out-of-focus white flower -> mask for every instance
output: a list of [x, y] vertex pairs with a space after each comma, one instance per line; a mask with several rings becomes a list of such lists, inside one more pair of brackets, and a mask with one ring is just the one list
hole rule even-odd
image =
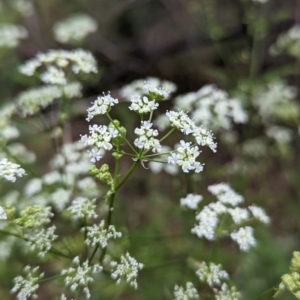
[[199, 222], [198, 224], [194, 226], [191, 230], [191, 232], [195, 234], [200, 238], [204, 237], [209, 240], [214, 240], [215, 238], [215, 230], [219, 222], [218, 216], [216, 212], [211, 209], [207, 206], [205, 206], [201, 211], [201, 212], [196, 215], [196, 220], [200, 221]]
[[268, 224], [270, 223], [270, 218], [265, 212], [262, 208], [255, 205], [252, 205], [248, 207], [248, 208], [256, 219], [257, 219], [263, 223]]
[[196, 210], [198, 208], [198, 204], [202, 201], [203, 197], [204, 196], [193, 194], [188, 194], [185, 198], [181, 198], [180, 201], [180, 205], [183, 207], [188, 207], [189, 209]]
[[[129, 102], [132, 96], [137, 96], [142, 97], [149, 93], [149, 91], [156, 89], [155, 90], [155, 91], [159, 90], [160, 94], [164, 97], [165, 100], [169, 98], [169, 95], [177, 90], [177, 86], [173, 83], [169, 81], [165, 80], [163, 80], [153, 77], [148, 77], [148, 78], [136, 80], [125, 86], [120, 90], [120, 94], [122, 98], [125, 98]], [[146, 86], [145, 88], [145, 84], [146, 82]]]
[[270, 50], [271, 54], [276, 55], [281, 54], [279, 53], [285, 52], [289, 53], [291, 55], [298, 57], [300, 53], [299, 47], [300, 45], [300, 25], [296, 24], [287, 31], [279, 35], [275, 43], [271, 46]]
[[35, 178], [28, 181], [28, 182], [24, 188], [24, 194], [28, 197], [29, 197], [41, 191], [42, 189], [42, 180], [39, 178]]
[[95, 206], [96, 199], [90, 200], [86, 198], [81, 197], [77, 197], [77, 198], [73, 200], [71, 205], [67, 210], [72, 214], [72, 218], [75, 220], [87, 218], [87, 219], [96, 218], [98, 216], [95, 212], [96, 204]]
[[6, 220], [7, 219], [7, 215], [6, 214], [3, 207], [1, 205], [0, 207], [0, 220]]
[[202, 263], [197, 263], [198, 270], [197, 268], [196, 274], [198, 277], [200, 281], [205, 282], [211, 287], [215, 285], [221, 285], [223, 280], [227, 280], [230, 278], [229, 277], [228, 273], [224, 270], [223, 270], [221, 264], [217, 265], [211, 262], [208, 264], [205, 262], [200, 262]]
[[24, 169], [21, 168], [20, 165], [13, 163], [8, 161], [7, 158], [4, 158], [0, 160], [0, 177], [2, 177], [6, 179], [8, 181], [14, 182], [16, 181], [16, 177], [21, 177], [25, 175], [26, 174]]
[[180, 95], [175, 98], [175, 102], [174, 109], [178, 110], [191, 111], [191, 117], [195, 124], [203, 126], [209, 129], [218, 130], [222, 129], [228, 130], [232, 128], [233, 123], [245, 123], [248, 119], [247, 114], [239, 99], [230, 98], [228, 94], [224, 91], [219, 89], [213, 85], [206, 85], [196, 92], [192, 92], [184, 95]]
[[175, 284], [174, 291], [174, 300], [186, 300], [199, 299], [199, 295], [196, 289], [193, 284], [194, 283], [188, 282], [186, 284], [186, 289], [185, 289], [176, 285]]
[[53, 28], [54, 36], [57, 41], [63, 43], [72, 43], [76, 44], [80, 42], [86, 38], [89, 34], [95, 32], [98, 26], [96, 22], [93, 18], [86, 14], [75, 14], [55, 24]]
[[215, 288], [213, 289], [215, 294], [215, 299], [218, 300], [237, 300], [241, 299], [241, 293], [236, 290], [236, 286], [235, 288], [234, 286], [229, 288], [229, 286], [225, 283], [223, 283], [221, 287], [221, 290], [219, 290]]
[[0, 48], [2, 47], [13, 48], [17, 47], [21, 39], [22, 39], [26, 38], [28, 34], [26, 29], [23, 27], [18, 25], [12, 24], [7, 24], [3, 23], [5, 24], [0, 24]]
[[109, 240], [112, 239], [120, 238], [123, 234], [121, 232], [117, 232], [114, 226], [109, 224], [108, 228], [105, 228], [105, 224], [104, 220], [102, 220], [99, 225], [94, 224], [93, 226], [87, 226], [86, 229], [84, 227], [83, 230], [86, 230], [86, 238], [85, 243], [89, 246], [93, 246], [93, 247], [99, 244], [100, 244], [103, 249], [107, 246]]
[[77, 82], [72, 82], [62, 87], [58, 86], [45, 86], [29, 90], [21, 93], [16, 99], [17, 104], [20, 114], [24, 117], [28, 115], [32, 115], [36, 113], [41, 109], [45, 108], [51, 104], [54, 100], [59, 98], [63, 96], [67, 97], [68, 99], [81, 96], [81, 92], [82, 86]]
[[242, 251], [249, 251], [251, 247], [255, 246], [256, 245], [256, 241], [254, 237], [253, 236], [253, 228], [249, 226], [248, 226], [240, 228], [238, 231], [233, 232], [231, 235], [230, 235], [232, 239], [233, 240], [237, 242], [239, 246]]
[[77, 49], [72, 51], [58, 50], [50, 50], [46, 53], [40, 53], [34, 58], [28, 61], [19, 68], [19, 71], [23, 74], [29, 76], [33, 76], [34, 74], [38, 74], [41, 80], [48, 84], [61, 84], [69, 82], [67, 74], [72, 73], [76, 75], [81, 74], [98, 73], [96, 61], [94, 57], [90, 52], [81, 49]]
[[51, 194], [50, 199], [50, 201], [58, 211], [62, 211], [66, 207], [68, 202], [69, 202], [71, 195], [71, 191], [63, 188], [58, 188], [55, 192]]
[[293, 133], [293, 131], [288, 128], [287, 128], [280, 126], [272, 126], [267, 129], [267, 136], [268, 136], [274, 139], [277, 143], [282, 144], [287, 144], [292, 141]]
[[218, 200], [224, 204], [229, 204], [233, 206], [236, 206], [241, 203], [244, 202], [244, 198], [233, 190], [231, 188], [228, 184], [224, 183], [218, 183], [220, 184], [216, 184], [208, 186], [208, 188], [209, 192], [210, 192], [218, 198]]
[[228, 212], [231, 216], [235, 224], [240, 224], [245, 221], [249, 219], [249, 213], [247, 209], [238, 207], [234, 207], [236, 208], [230, 208], [227, 210]]
[[52, 243], [58, 236], [54, 234], [55, 229], [56, 231], [56, 226], [52, 226], [52, 227], [45, 229], [44, 228], [32, 231], [28, 235], [27, 239], [27, 243], [29, 243], [30, 247], [30, 248], [33, 252], [34, 250], [38, 251], [38, 256], [43, 257], [44, 257], [47, 252], [51, 249]]
[[26, 300], [30, 298], [30, 297], [37, 298], [37, 296], [36, 292], [39, 287], [38, 283], [40, 279], [44, 277], [44, 273], [39, 274], [38, 271], [39, 267], [33, 268], [29, 266], [24, 267], [24, 271], [27, 275], [24, 277], [20, 275], [15, 278], [14, 279], [14, 285], [11, 291], [12, 293], [16, 293], [17, 291], [17, 299], [20, 300]]
[[138, 263], [135, 258], [131, 257], [128, 252], [127, 252], [125, 256], [121, 255], [121, 260], [119, 263], [116, 261], [112, 261], [111, 263], [112, 271], [111, 276], [113, 279], [117, 279], [117, 284], [119, 284], [123, 278], [126, 279], [127, 283], [128, 283], [136, 289], [138, 285], [137, 286], [137, 281], [138, 271], [142, 269], [143, 268], [143, 264], [142, 263]]
[[34, 9], [31, 1], [29, 0], [11, 0], [10, 2], [11, 4], [15, 9], [16, 10], [23, 15], [27, 17], [31, 15], [33, 13]]

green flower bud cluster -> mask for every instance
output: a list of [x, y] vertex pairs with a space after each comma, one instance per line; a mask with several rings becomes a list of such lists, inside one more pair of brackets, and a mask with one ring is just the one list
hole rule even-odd
[[114, 121], [109, 124], [109, 128], [117, 129], [119, 133], [120, 134], [116, 137], [112, 138], [112, 144], [118, 147], [119, 146], [121, 146], [124, 142], [126, 136], [127, 130], [126, 131], [125, 127], [121, 126], [119, 121], [117, 120], [112, 120]]
[[113, 179], [111, 173], [109, 172], [109, 168], [108, 164], [103, 164], [99, 170], [95, 165], [94, 167], [94, 165], [90, 168], [89, 173], [99, 180], [105, 183], [110, 186], [112, 186], [113, 182]]
[[294, 254], [293, 255], [290, 266], [290, 273], [286, 274], [285, 274], [281, 277], [283, 285], [298, 299], [300, 299], [300, 273], [299, 275], [300, 269], [300, 252], [296, 251], [292, 253]]

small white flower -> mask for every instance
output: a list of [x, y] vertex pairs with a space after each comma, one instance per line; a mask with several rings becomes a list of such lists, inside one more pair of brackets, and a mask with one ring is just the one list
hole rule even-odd
[[221, 264], [217, 265], [211, 262], [208, 264], [204, 263], [206, 262], [202, 262], [197, 264], [198, 270], [197, 268], [196, 274], [198, 277], [200, 281], [205, 282], [211, 287], [215, 285], [221, 285], [223, 280], [227, 280], [230, 278], [229, 277], [228, 273], [224, 270], [223, 270]]
[[0, 160], [0, 177], [2, 177], [6, 179], [8, 181], [15, 182], [16, 180], [16, 176], [21, 177], [25, 175], [26, 174], [24, 169], [21, 168], [20, 165], [10, 162], [9, 162], [7, 158], [2, 158], [4, 159]]
[[50, 197], [50, 201], [55, 207], [58, 211], [60, 211], [64, 210], [66, 206], [70, 199], [72, 193], [71, 190], [68, 190], [63, 188], [59, 188], [52, 193]]
[[99, 161], [102, 157], [105, 151], [103, 150], [105, 149], [101, 149], [93, 148], [88, 152], [90, 159], [90, 160], [92, 163], [96, 163], [96, 161]]
[[24, 188], [24, 194], [29, 197], [40, 192], [42, 189], [42, 180], [39, 178], [34, 178], [29, 181]]
[[119, 263], [115, 261], [111, 262], [112, 271], [111, 276], [113, 279], [117, 279], [117, 284], [119, 284], [123, 278], [126, 279], [127, 283], [128, 283], [136, 289], [138, 285], [137, 286], [137, 281], [138, 271], [142, 269], [143, 268], [143, 264], [142, 263], [138, 263], [135, 258], [131, 257], [128, 252], [127, 252], [125, 256], [121, 255], [121, 260]]
[[47, 84], [51, 84], [55, 85], [55, 84], [59, 85], [63, 85], [67, 84], [67, 80], [64, 72], [56, 67], [53, 66], [49, 66], [44, 73], [42, 73], [40, 77], [43, 82]]
[[221, 287], [221, 290], [219, 290], [215, 288], [213, 289], [215, 294], [215, 299], [218, 300], [237, 300], [241, 299], [241, 294], [235, 289], [237, 288], [233, 286], [230, 289], [226, 283], [223, 283]]
[[21, 276], [17, 276], [14, 280], [14, 286], [11, 291], [13, 293], [19, 292], [17, 294], [17, 299], [20, 300], [26, 300], [30, 298], [30, 297], [37, 298], [37, 296], [36, 292], [39, 287], [38, 281], [42, 278], [43, 278], [44, 274], [39, 274], [38, 271], [39, 267], [33, 268], [33, 270], [30, 266], [26, 266], [23, 271], [27, 274], [26, 275], [25, 277]]
[[187, 207], [193, 210], [196, 210], [198, 208], [198, 204], [202, 201], [203, 197], [204, 196], [193, 194], [188, 194], [185, 198], [181, 198], [180, 201], [181, 206], [183, 207]]
[[255, 246], [256, 245], [256, 241], [253, 236], [253, 228], [248, 226], [240, 228], [238, 231], [233, 232], [230, 236], [231, 236], [232, 240], [236, 241], [239, 245], [240, 249], [243, 251], [249, 251], [251, 247]]
[[89, 136], [85, 135], [81, 136], [81, 141], [84, 145], [89, 146], [93, 146], [97, 148], [97, 149], [101, 149], [102, 148], [106, 150], [111, 150], [113, 147], [112, 143], [111, 145], [111, 140], [119, 135], [119, 133], [117, 129], [103, 125], [99, 125], [94, 124], [93, 126], [89, 125]]
[[159, 140], [154, 138], [158, 135], [158, 131], [154, 129], [151, 128], [153, 124], [147, 121], [142, 121], [141, 126], [140, 128], [136, 128], [134, 132], [138, 135], [138, 138], [134, 140], [134, 145], [140, 149], [150, 150], [151, 149], [154, 153], [156, 152], [160, 152], [162, 147], [161, 146]]
[[191, 143], [181, 140], [179, 145], [174, 152], [171, 152], [171, 154], [168, 158], [168, 163], [172, 164], [176, 164], [180, 166], [182, 168], [183, 172], [188, 173], [193, 170], [197, 173], [201, 172], [203, 169], [203, 165], [199, 162], [196, 161], [197, 157], [201, 154], [200, 153], [198, 146], [191, 146]]
[[51, 249], [52, 245], [52, 243], [58, 236], [53, 233], [56, 229], [55, 225], [46, 229], [44, 229], [44, 228], [32, 231], [28, 234], [27, 241], [29, 243], [31, 251], [37, 250], [38, 252], [38, 256], [43, 257], [44, 257], [47, 252]]
[[248, 208], [256, 219], [257, 219], [263, 223], [268, 224], [270, 223], [270, 219], [269, 216], [267, 216], [265, 212], [262, 208], [255, 205], [252, 205], [248, 207]]
[[78, 256], [73, 259], [73, 266], [68, 269], [66, 269], [62, 270], [61, 274], [65, 276], [65, 282], [67, 286], [70, 286], [70, 291], [75, 291], [79, 288], [82, 287], [87, 299], [91, 297], [90, 291], [88, 287], [89, 284], [94, 281], [93, 274], [96, 274], [102, 271], [103, 268], [98, 264], [92, 265], [90, 265], [88, 260], [82, 263], [81, 264]]
[[[122, 234], [121, 232], [117, 232], [114, 226], [113, 225], [109, 225], [109, 226], [106, 230], [105, 225], [105, 221], [104, 223], [103, 219], [99, 225], [94, 224], [93, 226], [87, 226], [86, 229], [87, 235], [86, 233], [86, 238], [85, 243], [89, 246], [95, 246], [99, 243], [103, 249], [107, 246], [109, 240], [119, 238], [123, 235]], [[85, 230], [85, 228], [82, 229]]]
[[224, 183], [218, 183], [220, 184], [216, 184], [208, 186], [208, 188], [209, 192], [216, 196], [218, 199], [218, 200], [224, 204], [229, 204], [233, 206], [236, 206], [241, 203], [244, 202], [244, 198], [233, 190], [231, 188], [228, 184]]
[[7, 24], [4, 23], [0, 24], [0, 48], [4, 47], [9, 48], [13, 48], [17, 47], [21, 39], [22, 39], [26, 38], [28, 34], [26, 29], [23, 27], [18, 25], [12, 24]]
[[3, 207], [1, 205], [0, 207], [0, 220], [6, 220], [7, 219], [7, 215], [6, 214]]
[[196, 289], [193, 284], [194, 283], [188, 282], [186, 284], [186, 289], [183, 288], [176, 285], [174, 288], [174, 300], [186, 300], [199, 299], [199, 295]]
[[195, 124], [188, 116], [187, 114], [182, 111], [177, 111], [179, 112], [173, 111], [168, 111], [166, 114], [172, 127], [174, 127], [182, 132], [186, 135], [188, 135], [194, 132]]
[[219, 221], [217, 213], [209, 208], [208, 206], [205, 206], [202, 211], [198, 214], [196, 216], [196, 220], [198, 220], [199, 224], [194, 226], [194, 228], [192, 228], [191, 232], [195, 234], [200, 238], [204, 237], [209, 240], [214, 240], [215, 236], [215, 231]]
[[129, 109], [134, 111], [138, 113], [139, 114], [146, 114], [151, 112], [158, 108], [158, 103], [157, 103], [153, 100], [150, 99], [146, 96], [133, 95], [130, 99], [131, 103], [131, 104], [129, 107]]
[[228, 209], [228, 212], [231, 216], [235, 224], [240, 224], [245, 221], [249, 219], [249, 214], [248, 210], [243, 208], [235, 207], [235, 208], [231, 209], [233, 208]]
[[96, 31], [97, 29], [97, 23], [93, 18], [88, 15], [80, 13], [82, 14], [75, 14], [71, 16], [66, 19], [55, 24], [53, 29], [54, 33], [54, 36], [56, 40], [62, 43], [77, 43], [82, 41], [87, 35]]
[[94, 117], [98, 115], [102, 115], [108, 112], [110, 108], [111, 107], [118, 103], [118, 99], [113, 98], [109, 93], [107, 95], [103, 94], [103, 96], [99, 96], [93, 103], [92, 106], [87, 109], [88, 115], [87, 119], [85, 120], [89, 121]]
[[67, 210], [72, 214], [72, 218], [75, 220], [86, 218], [90, 219], [93, 218], [97, 218], [98, 215], [95, 212], [96, 204], [95, 206], [96, 199], [90, 200], [86, 198], [78, 197], [72, 201], [71, 205]]

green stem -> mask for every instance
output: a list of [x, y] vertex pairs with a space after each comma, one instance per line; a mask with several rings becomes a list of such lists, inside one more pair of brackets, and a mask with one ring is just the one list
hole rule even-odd
[[160, 143], [161, 142], [164, 140], [173, 133], [176, 129], [174, 128], [172, 128], [164, 137], [160, 139]]
[[128, 171], [124, 176], [122, 180], [119, 182], [115, 188], [115, 192], [122, 186], [133, 172], [134, 170], [137, 166], [140, 160], [141, 159], [137, 158], [133, 165], [131, 167]]

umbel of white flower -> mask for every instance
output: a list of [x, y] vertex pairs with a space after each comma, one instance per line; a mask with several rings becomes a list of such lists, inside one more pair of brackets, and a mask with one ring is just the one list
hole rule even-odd
[[4, 47], [9, 48], [13, 48], [17, 47], [21, 39], [22, 39], [26, 38], [28, 34], [26, 29], [23, 27], [18, 25], [12, 24], [0, 24], [0, 48]]
[[199, 295], [197, 291], [192, 282], [187, 282], [186, 285], [186, 289], [185, 289], [182, 287], [176, 285], [174, 288], [174, 300], [186, 300], [199, 299]]
[[8, 181], [14, 182], [16, 181], [16, 177], [21, 177], [25, 175], [26, 174], [24, 169], [21, 168], [20, 165], [10, 162], [9, 162], [7, 158], [4, 158], [0, 160], [0, 177], [2, 177]]
[[138, 263], [135, 258], [131, 257], [128, 252], [127, 252], [124, 257], [122, 254], [119, 264], [116, 260], [111, 262], [112, 271], [111, 276], [113, 279], [117, 279], [117, 284], [119, 284], [123, 278], [125, 279], [127, 283], [128, 283], [136, 289], [138, 285], [137, 286], [137, 281], [138, 271], [142, 269], [143, 268], [143, 264], [142, 263]]
[[56, 40], [62, 43], [76, 43], [80, 42], [89, 34], [97, 30], [97, 23], [93, 18], [86, 14], [75, 14], [70, 16], [66, 19], [59, 22], [55, 24], [53, 28], [54, 36]]
[[82, 263], [80, 261], [78, 256], [73, 259], [73, 266], [68, 269], [66, 269], [62, 270], [61, 274], [66, 277], [65, 278], [65, 282], [67, 286], [70, 286], [70, 290], [74, 292], [79, 288], [83, 288], [83, 292], [85, 293], [87, 299], [91, 297], [90, 291], [88, 285], [94, 281], [93, 274], [96, 274], [102, 271], [103, 268], [98, 264], [90, 265], [88, 260]]
[[96, 205], [96, 199], [90, 200], [86, 198], [80, 197], [78, 197], [72, 201], [71, 205], [67, 210], [71, 213], [72, 217], [72, 219], [76, 220], [81, 219], [90, 219], [94, 218], [94, 220], [98, 216], [95, 211]]
[[44, 274], [43, 273], [39, 274], [38, 271], [39, 267], [33, 268], [29, 266], [24, 267], [24, 272], [26, 273], [25, 277], [21, 276], [22, 275], [18, 276], [14, 279], [14, 285], [11, 291], [12, 293], [16, 293], [17, 291], [17, 299], [20, 300], [26, 300], [30, 298], [30, 297], [34, 298], [38, 298], [36, 292], [39, 287], [38, 281], [42, 278], [43, 278]]
[[67, 74], [72, 73], [76, 75], [81, 74], [98, 73], [96, 60], [90, 52], [81, 49], [77, 49], [72, 51], [58, 50], [51, 50], [46, 53], [40, 53], [34, 58], [28, 61], [19, 68], [19, 71], [23, 74], [28, 76], [32, 76], [38, 74], [41, 80], [42, 81], [47, 84], [55, 84], [64, 85], [68, 83], [68, 78]]
[[202, 263], [197, 263], [198, 270], [197, 268], [196, 274], [198, 277], [200, 281], [205, 282], [211, 287], [215, 285], [221, 285], [223, 280], [227, 280], [230, 278], [229, 277], [228, 273], [224, 270], [223, 270], [221, 265], [220, 264], [218, 265], [211, 262], [208, 264], [205, 262], [200, 262]]
[[[259, 221], [266, 224], [270, 224], [270, 219], [262, 208], [252, 205], [247, 208], [238, 207], [238, 205], [244, 202], [244, 198], [233, 190], [231, 188], [228, 184], [220, 183], [208, 187], [208, 190], [217, 197], [218, 201], [209, 204], [203, 207], [196, 215], [197, 224], [192, 228], [191, 232], [195, 234], [200, 238], [204, 237], [209, 240], [213, 240], [216, 239], [216, 234], [221, 216], [227, 214], [231, 217], [234, 227], [231, 232], [227, 229], [225, 232], [221, 227], [218, 234], [229, 235], [233, 241], [237, 242], [242, 251], [249, 251], [256, 243], [253, 233], [253, 228], [249, 226], [242, 226], [253, 217]], [[195, 205], [193, 204], [187, 203], [192, 196], [188, 196], [180, 200], [183, 201], [182, 206]]]
[[109, 240], [112, 239], [120, 238], [123, 234], [121, 232], [117, 232], [114, 226], [109, 224], [108, 228], [105, 228], [105, 224], [104, 220], [102, 220], [99, 225], [94, 224], [93, 226], [87, 226], [86, 229], [82, 227], [82, 231], [86, 230], [86, 238], [85, 243], [89, 246], [95, 247], [98, 243], [104, 249], [107, 245]]

